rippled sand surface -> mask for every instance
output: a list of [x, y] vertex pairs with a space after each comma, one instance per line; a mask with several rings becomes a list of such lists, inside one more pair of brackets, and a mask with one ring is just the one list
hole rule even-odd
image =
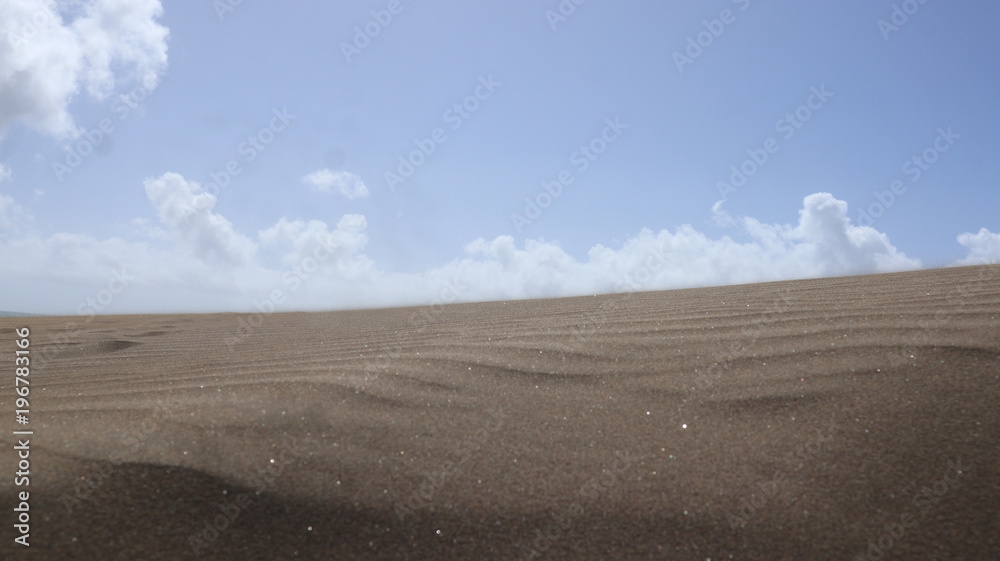
[[[991, 266], [713, 288], [545, 300], [320, 313], [113, 316], [92, 318], [0, 318], [0, 357], [14, 358], [13, 328], [28, 325], [32, 331], [31, 548], [12, 544], [14, 436], [2, 434], [0, 498], [9, 519], [0, 550], [4, 559], [156, 560], [165, 559], [672, 559], [998, 559], [1000, 551], [1000, 267]], [[13, 375], [0, 379], [2, 411], [13, 416]]]

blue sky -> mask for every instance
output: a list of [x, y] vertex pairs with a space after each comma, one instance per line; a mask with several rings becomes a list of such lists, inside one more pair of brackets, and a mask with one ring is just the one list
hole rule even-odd
[[994, 2], [849, 1], [817, 4], [739, 0], [611, 3], [598, 0], [460, 5], [406, 0], [301, 5], [256, 2], [54, 1], [0, 0], [0, 303], [0, 309], [59, 314], [326, 309], [659, 289], [994, 262], [1000, 258], [1000, 190], [993, 161], [1000, 146], [1000, 113], [995, 106], [1000, 39], [992, 28], [1000, 9]]

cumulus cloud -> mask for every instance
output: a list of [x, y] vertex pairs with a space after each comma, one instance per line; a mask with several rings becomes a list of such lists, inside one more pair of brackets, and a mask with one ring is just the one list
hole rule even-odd
[[146, 180], [144, 184], [146, 194], [156, 210], [162, 225], [170, 231], [183, 246], [197, 257], [206, 261], [215, 261], [233, 265], [243, 265], [252, 261], [256, 250], [256, 243], [235, 231], [231, 222], [213, 211], [217, 198], [203, 190], [199, 183], [187, 180], [177, 173], [166, 173], [158, 178]]
[[0, 184], [6, 180], [11, 178], [12, 174], [11, 169], [0, 162]]
[[[718, 205], [711, 210], [720, 220], [745, 234], [741, 242], [727, 236], [712, 238], [689, 225], [657, 231], [643, 229], [619, 247], [595, 245], [582, 259], [569, 254], [556, 243], [530, 240], [519, 243], [511, 235], [468, 242], [462, 256], [439, 267], [416, 273], [386, 273], [366, 254], [368, 225], [364, 215], [346, 214], [333, 227], [322, 221], [281, 218], [253, 238], [237, 232], [232, 223], [215, 211], [215, 198], [195, 183], [173, 172], [145, 181], [145, 191], [160, 224], [154, 228], [140, 220], [135, 236], [140, 241], [97, 240], [69, 233], [43, 238], [23, 236], [0, 244], [0, 288], [11, 288], [12, 279], [58, 279], [62, 282], [92, 282], [125, 265], [139, 280], [130, 289], [134, 307], [112, 311], [251, 311], [262, 306], [280, 309], [334, 309], [519, 298], [548, 297], [703, 286], [918, 269], [921, 263], [897, 250], [882, 232], [850, 222], [846, 203], [824, 192], [806, 196], [795, 222], [770, 225], [749, 217], [728, 217]], [[977, 234], [963, 234], [958, 241], [970, 251], [965, 264], [985, 262], [1000, 255], [1000, 236], [983, 229]], [[0, 229], [19, 211], [13, 199], [0, 195]], [[29, 308], [36, 312], [71, 313], [76, 302], [68, 302], [63, 309]], [[265, 302], [276, 290], [283, 292], [280, 305]], [[52, 294], [40, 295], [37, 302], [50, 303]]]
[[802, 241], [817, 266], [817, 274], [825, 276], [863, 272], [883, 272], [919, 268], [919, 261], [908, 258], [891, 245], [887, 236], [870, 227], [852, 225], [847, 215], [848, 206], [846, 202], [838, 200], [828, 193], [816, 193], [808, 196], [804, 199], [798, 226], [793, 233], [793, 238]]
[[0, 134], [17, 119], [59, 138], [73, 137], [79, 132], [67, 107], [82, 88], [95, 100], [102, 100], [123, 83], [135, 82], [150, 90], [156, 87], [167, 65], [167, 44], [168, 30], [157, 22], [163, 11], [159, 0], [95, 0], [76, 2], [57, 2], [53, 0], [5, 0], [0, 22]]
[[895, 271], [919, 268], [920, 262], [905, 255], [892, 246], [885, 235], [871, 228], [852, 225], [847, 215], [847, 205], [825, 192], [805, 197], [797, 225], [764, 224], [752, 218], [735, 219], [723, 214], [718, 204], [712, 208], [716, 218], [742, 227], [752, 240], [741, 244], [728, 237], [712, 239], [688, 225], [657, 233], [645, 228], [618, 249], [597, 245], [590, 250], [586, 261], [577, 261], [560, 249], [557, 244], [527, 241], [522, 249], [517, 248], [513, 238], [502, 236], [491, 241], [477, 240], [464, 248], [472, 256], [450, 266], [462, 269], [479, 291], [485, 289], [490, 298], [542, 297], [636, 290], [650, 290]]
[[315, 268], [344, 280], [369, 280], [378, 274], [374, 262], [362, 253], [369, 240], [366, 233], [367, 221], [363, 215], [349, 214], [342, 217], [334, 230], [330, 230], [325, 222], [316, 220], [305, 221], [299, 220], [290, 221], [283, 217], [272, 227], [258, 233], [258, 237], [263, 247], [279, 249], [285, 267], [301, 266]]
[[967, 265], [996, 264], [1000, 263], [1000, 233], [993, 233], [983, 227], [978, 233], [963, 233], [957, 237], [957, 241], [968, 250], [968, 255], [956, 263], [958, 265]]
[[302, 178], [302, 182], [313, 187], [317, 191], [325, 193], [338, 193], [349, 199], [365, 198], [369, 193], [367, 188], [359, 175], [344, 171], [335, 171], [324, 168], [311, 173]]

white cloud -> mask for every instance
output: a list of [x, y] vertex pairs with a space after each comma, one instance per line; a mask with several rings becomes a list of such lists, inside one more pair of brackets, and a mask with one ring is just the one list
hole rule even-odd
[[[239, 233], [227, 219], [215, 212], [215, 198], [175, 172], [145, 181], [145, 190], [160, 222], [158, 227], [143, 219], [133, 221], [136, 242], [119, 239], [97, 240], [73, 234], [57, 234], [47, 238], [24, 236], [0, 244], [0, 293], [11, 293], [12, 283], [21, 282], [28, 288], [42, 280], [73, 283], [93, 291], [93, 283], [106, 282], [108, 271], [127, 266], [139, 280], [129, 290], [133, 308], [112, 311], [251, 311], [277, 289], [284, 292], [281, 309], [329, 309], [588, 294], [637, 290], [651, 290], [917, 269], [921, 263], [897, 250], [882, 232], [850, 223], [846, 204], [823, 192], [806, 197], [795, 224], [766, 224], [754, 219], [728, 217], [716, 206], [712, 211], [749, 236], [741, 243], [727, 236], [714, 239], [686, 224], [672, 230], [642, 230], [619, 247], [595, 246], [581, 260], [565, 252], [555, 243], [529, 240], [519, 244], [511, 236], [474, 240], [465, 246], [465, 255], [440, 267], [417, 273], [385, 273], [365, 253], [368, 241], [365, 216], [347, 213], [332, 227], [320, 220], [292, 220], [282, 217], [253, 238]], [[963, 234], [958, 241], [970, 249], [969, 263], [1000, 255], [1000, 237], [985, 230], [977, 234]], [[53, 293], [39, 294], [28, 310], [46, 313], [71, 313], [78, 301], [53, 303]], [[0, 196], [0, 225], [17, 208], [12, 198]], [[12, 307], [0, 299], [0, 309]]]
[[11, 169], [0, 162], [0, 183], [1, 183], [10, 178], [12, 175]]
[[[724, 215], [717, 204], [712, 210], [717, 216], [741, 225], [751, 238], [751, 242], [739, 243], [728, 237], [714, 240], [686, 224], [673, 231], [644, 229], [617, 250], [599, 245], [589, 250], [587, 261], [576, 261], [553, 243], [526, 242], [524, 249], [518, 249], [510, 236], [498, 237], [492, 241], [478, 240], [465, 247], [468, 254], [482, 258], [468, 258], [451, 266], [460, 265], [478, 291], [486, 290], [489, 298], [543, 297], [631, 290], [649, 290], [894, 271], [919, 268], [919, 261], [907, 257], [890, 244], [885, 235], [871, 228], [852, 225], [847, 216], [847, 204], [826, 193], [818, 193], [805, 198], [797, 225], [764, 224], [752, 218], [733, 219]], [[480, 294], [470, 294], [469, 299], [479, 299]]]
[[735, 222], [731, 216], [725, 211], [722, 208], [725, 201], [723, 200], [718, 200], [711, 208], [711, 214], [710, 223], [719, 226], [731, 226], [735, 225]]
[[145, 180], [144, 185], [146, 194], [157, 211], [161, 224], [174, 234], [181, 244], [199, 258], [205, 261], [220, 261], [227, 264], [242, 265], [252, 261], [256, 250], [256, 244], [236, 231], [227, 219], [212, 211], [216, 202], [215, 196], [205, 192], [197, 182], [186, 180], [177, 173], [166, 173], [158, 178]]
[[369, 280], [378, 275], [374, 262], [362, 253], [368, 241], [366, 233], [367, 223], [363, 215], [349, 214], [342, 217], [334, 230], [330, 231], [326, 223], [315, 219], [305, 222], [301, 220], [290, 221], [283, 217], [274, 226], [260, 232], [258, 236], [262, 246], [280, 250], [284, 266], [292, 268], [315, 262], [317, 269], [327, 274], [332, 274], [342, 280]]
[[26, 208], [20, 205], [10, 196], [0, 193], [0, 242], [7, 240], [21, 232], [34, 219]]
[[311, 173], [302, 178], [302, 182], [312, 186], [315, 190], [326, 193], [339, 193], [349, 199], [365, 198], [370, 193], [359, 175], [344, 171], [335, 171], [324, 168]]
[[0, 193], [0, 237], [6, 231], [13, 230], [18, 216], [23, 212], [12, 197]]
[[1000, 233], [993, 233], [983, 227], [977, 234], [967, 233], [963, 233], [957, 237], [957, 241], [968, 250], [968, 255], [955, 264], [960, 265], [1000, 264]]
[[793, 235], [806, 244], [817, 267], [817, 274], [823, 276], [850, 274], [857, 272], [883, 272], [919, 268], [919, 261], [907, 257], [892, 246], [886, 235], [870, 227], [851, 225], [847, 214], [848, 206], [846, 202], [838, 200], [828, 193], [815, 193], [804, 198], [799, 224]]
[[0, 22], [0, 135], [15, 120], [20, 119], [37, 128], [60, 138], [74, 137], [79, 132], [67, 107], [83, 87], [95, 100], [102, 100], [124, 82], [136, 82], [151, 90], [156, 87], [167, 65], [167, 29], [156, 22], [164, 10], [158, 0], [94, 0], [68, 3], [51, 0], [4, 0]]

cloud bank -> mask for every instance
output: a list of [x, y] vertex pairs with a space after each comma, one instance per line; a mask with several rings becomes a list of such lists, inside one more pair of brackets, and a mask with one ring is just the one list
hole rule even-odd
[[[115, 238], [100, 240], [76, 234], [58, 234], [45, 238], [23, 232], [16, 215], [24, 212], [12, 198], [0, 194], [0, 265], [8, 294], [29, 294], [26, 310], [39, 313], [77, 314], [84, 299], [119, 274], [132, 279], [123, 293], [97, 311], [104, 313], [203, 311], [250, 311], [264, 307], [285, 310], [337, 309], [425, 304], [441, 300], [441, 294], [449, 293], [448, 301], [473, 301], [564, 296], [627, 291], [666, 289], [920, 269], [921, 263], [896, 249], [883, 232], [851, 223], [846, 203], [825, 192], [805, 196], [794, 224], [766, 224], [753, 218], [728, 216], [717, 204], [712, 210], [716, 219], [742, 232], [748, 240], [739, 242], [728, 236], [712, 238], [688, 225], [657, 232], [646, 228], [617, 248], [596, 244], [581, 260], [563, 251], [557, 243], [528, 240], [519, 244], [510, 236], [473, 240], [464, 246], [464, 255], [444, 265], [417, 274], [383, 271], [365, 252], [368, 242], [366, 217], [347, 213], [333, 226], [322, 221], [279, 218], [274, 225], [252, 234], [238, 232], [230, 221], [215, 211], [215, 198], [196, 183], [172, 172], [145, 181], [144, 190], [159, 224], [141, 229], [129, 240]], [[984, 230], [960, 235], [958, 240], [969, 252], [957, 265], [1000, 261], [1000, 235]], [[56, 281], [77, 289], [33, 294], [32, 288]]]

